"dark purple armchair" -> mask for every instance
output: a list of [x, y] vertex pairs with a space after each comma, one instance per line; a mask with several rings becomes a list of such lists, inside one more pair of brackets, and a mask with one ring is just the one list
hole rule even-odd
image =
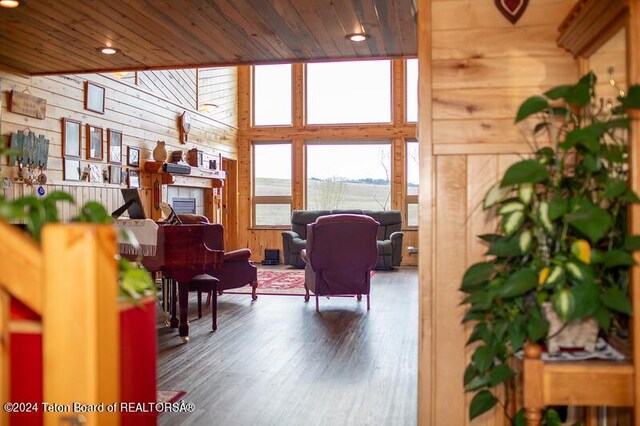
[[302, 257], [306, 264], [305, 271], [305, 286], [306, 292], [305, 301], [310, 300], [309, 291], [314, 292], [316, 299], [316, 310], [319, 311], [319, 296], [338, 295], [356, 295], [360, 302], [363, 293], [367, 295], [367, 310], [370, 310], [370, 278], [371, 272], [375, 267], [378, 256], [376, 239], [379, 223], [370, 217], [362, 215], [344, 214], [320, 216], [314, 223], [307, 225], [307, 233], [306, 248], [302, 252]]

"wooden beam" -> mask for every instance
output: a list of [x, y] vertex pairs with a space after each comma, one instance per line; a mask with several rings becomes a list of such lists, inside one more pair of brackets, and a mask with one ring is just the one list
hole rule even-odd
[[[44, 401], [59, 404], [67, 404], [71, 407], [73, 403], [90, 404], [110, 403], [119, 401], [120, 391], [120, 372], [118, 288], [118, 269], [115, 258], [116, 248], [116, 231], [111, 225], [47, 225], [43, 232], [44, 276], [44, 289], [46, 297], [43, 309], [43, 345]], [[86, 412], [82, 413], [88, 425], [119, 425], [119, 412], [109, 413]], [[46, 412], [44, 418], [46, 426], [56, 426], [69, 420], [62, 419], [69, 416], [78, 418], [79, 413], [65, 412]]]

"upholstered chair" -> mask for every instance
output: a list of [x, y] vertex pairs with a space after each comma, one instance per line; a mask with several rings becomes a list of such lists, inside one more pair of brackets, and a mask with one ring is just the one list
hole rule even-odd
[[319, 311], [319, 296], [340, 295], [356, 295], [359, 301], [363, 294], [367, 294], [367, 310], [370, 310], [370, 276], [378, 258], [376, 238], [379, 224], [369, 216], [349, 214], [340, 214], [319, 217], [314, 223], [308, 225], [306, 235], [306, 248], [302, 251], [301, 256], [306, 264], [305, 271], [305, 287], [306, 291], [305, 302], [310, 299], [310, 291], [314, 293], [316, 300], [316, 310]]

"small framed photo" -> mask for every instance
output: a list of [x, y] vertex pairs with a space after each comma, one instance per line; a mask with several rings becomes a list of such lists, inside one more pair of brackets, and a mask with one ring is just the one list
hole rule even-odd
[[64, 180], [71, 181], [81, 181], [81, 167], [80, 160], [78, 159], [65, 158], [63, 164], [63, 172]]
[[138, 170], [128, 170], [128, 187], [131, 188], [140, 188], [140, 175]]
[[122, 164], [122, 133], [123, 132], [111, 129], [108, 129], [107, 134], [107, 151], [108, 155], [107, 162], [114, 164]]
[[104, 128], [87, 124], [86, 127], [86, 155], [87, 159], [92, 160], [103, 160], [103, 129]]
[[134, 167], [139, 167], [140, 163], [139, 162], [139, 153], [140, 155], [139, 149], [134, 147], [128, 146], [128, 154], [127, 165]]
[[69, 157], [80, 158], [81, 136], [81, 129], [82, 123], [79, 121], [67, 118], [62, 118], [62, 139], [63, 157]]
[[85, 109], [102, 114], [104, 114], [105, 110], [105, 87], [88, 81], [86, 81], [85, 84], [85, 98], [84, 96]]
[[122, 182], [122, 167], [113, 165], [109, 165], [109, 183], [114, 184], [121, 184]]

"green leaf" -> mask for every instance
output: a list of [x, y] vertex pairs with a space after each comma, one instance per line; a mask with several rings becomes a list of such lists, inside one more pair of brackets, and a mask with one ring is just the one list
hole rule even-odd
[[622, 104], [630, 108], [636, 109], [640, 109], [640, 85], [634, 85], [629, 88], [625, 97], [621, 99]]
[[570, 225], [588, 238], [589, 238], [593, 245], [604, 236], [609, 230], [612, 224], [612, 219], [609, 213], [605, 210], [595, 206], [589, 202], [583, 202], [576, 211], [567, 215], [566, 218]]
[[501, 257], [508, 257], [519, 256], [521, 253], [519, 246], [519, 238], [516, 236], [511, 238], [501, 238], [493, 242], [490, 247], [487, 253], [489, 255], [493, 255]]
[[491, 372], [490, 377], [490, 384], [492, 388], [503, 382], [513, 377], [514, 373], [512, 369], [504, 364], [496, 366]]
[[601, 307], [595, 312], [594, 317], [598, 323], [601, 329], [607, 332], [609, 331], [611, 325], [611, 321], [612, 315], [610, 311], [603, 306], [599, 306]]
[[46, 201], [56, 202], [61, 201], [65, 201], [75, 205], [75, 201], [73, 197], [69, 194], [65, 192], [61, 191], [54, 191], [50, 193], [45, 198]]
[[500, 202], [504, 200], [510, 190], [509, 188], [503, 188], [500, 183], [496, 183], [492, 188], [490, 188], [485, 197], [483, 201], [483, 207], [485, 210]]
[[475, 351], [472, 357], [473, 362], [478, 370], [479, 374], [483, 374], [487, 372], [487, 371], [493, 363], [495, 355], [494, 351], [488, 346], [484, 345], [478, 347]]
[[627, 236], [624, 245], [624, 249], [628, 250], [629, 251], [633, 251], [640, 250], [640, 236], [636, 235], [631, 235], [633, 236]]
[[549, 107], [548, 101], [542, 97], [538, 96], [533, 96], [524, 101], [520, 107], [517, 113], [515, 122], [517, 123], [534, 114], [543, 111]]
[[533, 239], [532, 234], [529, 230], [528, 230], [521, 233], [518, 239], [519, 247], [521, 252], [524, 253], [528, 252], [531, 247]]
[[520, 211], [520, 212], [524, 210], [524, 205], [521, 203], [517, 201], [511, 201], [502, 205], [498, 210], [498, 214], [503, 215], [505, 215], [513, 212]]
[[599, 286], [593, 283], [576, 283], [571, 290], [575, 303], [572, 315], [570, 319], [579, 319], [594, 315], [601, 305]]
[[548, 202], [548, 218], [553, 221], [561, 217], [568, 212], [569, 206], [568, 200], [563, 198], [557, 198]]
[[490, 378], [486, 376], [475, 376], [465, 387], [465, 391], [470, 392], [475, 391], [484, 387], [487, 387], [490, 383]]
[[562, 422], [559, 415], [556, 410], [553, 409], [549, 407], [545, 413], [543, 423], [546, 426], [562, 426]]
[[596, 135], [588, 128], [578, 128], [566, 134], [565, 145], [571, 147], [578, 145], [584, 146], [586, 148], [591, 152], [598, 152], [599, 141]]
[[481, 340], [486, 341], [488, 340], [489, 332], [487, 324], [483, 322], [476, 324], [472, 333], [467, 341], [466, 346], [476, 341]]
[[552, 100], [557, 100], [565, 97], [571, 89], [574, 86], [570, 85], [563, 85], [552, 88], [543, 94], [548, 98]]
[[509, 326], [508, 332], [508, 336], [513, 352], [519, 351], [523, 346], [527, 335], [525, 329], [523, 322], [523, 317], [517, 317]]
[[513, 426], [527, 426], [527, 421], [525, 415], [526, 413], [524, 408], [521, 408], [516, 414], [513, 420]]
[[511, 185], [526, 183], [539, 183], [544, 182], [550, 177], [544, 165], [536, 160], [524, 160], [512, 165], [506, 172], [500, 184], [503, 187]]
[[565, 322], [569, 320], [575, 308], [575, 300], [573, 295], [570, 291], [566, 289], [562, 289], [557, 293], [553, 295], [552, 300], [553, 307], [556, 312], [561, 319]]
[[502, 228], [506, 236], [511, 236], [519, 230], [524, 222], [525, 217], [523, 211], [515, 211], [510, 213], [503, 219], [502, 224]]
[[509, 323], [509, 322], [505, 320], [501, 321], [495, 320], [493, 324], [493, 330], [497, 341], [502, 341], [508, 329]]
[[482, 319], [484, 315], [482, 312], [472, 311], [467, 311], [462, 320], [461, 323], [465, 323]]
[[468, 269], [465, 273], [462, 281], [461, 290], [468, 293], [469, 292], [479, 288], [488, 281], [494, 272], [494, 264], [490, 262], [480, 262], [482, 263], [477, 263], [468, 268]]
[[543, 318], [531, 318], [527, 324], [527, 334], [531, 342], [537, 342], [541, 340], [546, 337], [549, 326], [548, 321]]
[[471, 380], [477, 376], [477, 370], [473, 364], [468, 364], [468, 365], [465, 370], [464, 377], [464, 385], [466, 386]]
[[628, 295], [618, 288], [613, 287], [608, 289], [602, 294], [601, 299], [602, 303], [609, 308], [616, 311], [626, 314], [631, 315], [632, 310], [630, 300]]
[[81, 209], [79, 215], [73, 219], [74, 222], [93, 223], [112, 223], [112, 218], [103, 205], [97, 202], [90, 201], [84, 204]]
[[585, 106], [590, 102], [591, 88], [595, 83], [597, 79], [594, 74], [591, 72], [586, 75], [582, 77], [576, 85], [573, 85], [563, 97], [566, 102], [572, 105]]
[[498, 401], [496, 397], [490, 392], [486, 390], [482, 390], [476, 394], [472, 400], [470, 406], [469, 413], [470, 421], [477, 417], [493, 408]]
[[526, 293], [536, 288], [537, 286], [537, 274], [531, 269], [527, 268], [523, 268], [509, 276], [505, 283], [500, 290], [499, 296], [506, 299], [516, 297]]
[[491, 243], [503, 237], [499, 234], [482, 234], [477, 237], [486, 242], [487, 242]]
[[628, 187], [626, 181], [614, 180], [612, 179], [606, 184], [605, 189], [603, 196], [610, 199], [616, 198], [621, 196], [627, 191]]
[[603, 263], [606, 268], [612, 268], [620, 266], [631, 266], [635, 264], [635, 262], [631, 255], [627, 252], [623, 250], [611, 250], [613, 251], [606, 252], [603, 257]]
[[582, 165], [589, 171], [593, 173], [597, 172], [601, 169], [602, 165], [601, 159], [597, 154], [585, 153], [582, 160]]

